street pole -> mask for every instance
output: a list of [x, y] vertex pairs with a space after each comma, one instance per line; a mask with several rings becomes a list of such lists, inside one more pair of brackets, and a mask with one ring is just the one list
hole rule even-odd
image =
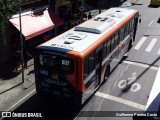
[[101, 12], [102, 7], [101, 9], [102, 6], [100, 5], [102, 4], [101, 0], [99, 0], [99, 15]]
[[20, 39], [21, 53], [21, 64], [22, 70], [21, 68], [22, 76], [22, 83], [24, 83], [24, 59], [23, 52], [24, 54], [23, 49], [24, 51], [23, 47], [23, 43], [22, 30], [21, 16], [21, 5], [19, 2], [19, 17], [20, 31]]
[[[83, 21], [84, 10], [82, 10], [81, 13], [81, 21]], [[82, 0], [81, 3], [81, 7], [84, 8], [84, 0]]]

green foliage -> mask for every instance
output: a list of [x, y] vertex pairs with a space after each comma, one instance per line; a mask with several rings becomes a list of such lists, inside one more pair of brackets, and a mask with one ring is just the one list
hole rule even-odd
[[5, 30], [11, 16], [16, 12], [18, 7], [16, 6], [19, 5], [15, 3], [18, 3], [22, 0], [0, 0], [0, 33], [3, 33]]

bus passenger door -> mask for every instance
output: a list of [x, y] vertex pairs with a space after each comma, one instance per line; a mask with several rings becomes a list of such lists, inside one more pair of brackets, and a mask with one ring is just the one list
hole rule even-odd
[[101, 74], [102, 58], [102, 46], [100, 46], [100, 47], [96, 49], [95, 58], [95, 69], [96, 79], [95, 84], [95, 88], [100, 84]]

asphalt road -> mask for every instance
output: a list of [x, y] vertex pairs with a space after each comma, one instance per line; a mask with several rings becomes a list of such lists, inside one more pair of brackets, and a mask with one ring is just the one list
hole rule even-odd
[[139, 3], [143, 4], [131, 7], [137, 9], [140, 11], [141, 17], [141, 22], [139, 25], [137, 33], [136, 40], [133, 47], [130, 51], [126, 60], [133, 61], [146, 64], [158, 66], [160, 65], [160, 45], [159, 47], [160, 41], [160, 23], [158, 23], [158, 22], [160, 15], [160, 8], [156, 7], [153, 7], [149, 6], [150, 0], [144, 0], [146, 1], [141, 0]]

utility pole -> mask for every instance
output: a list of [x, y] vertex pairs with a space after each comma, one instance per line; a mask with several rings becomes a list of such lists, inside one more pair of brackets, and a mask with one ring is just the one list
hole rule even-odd
[[99, 15], [101, 12], [102, 7], [101, 9], [102, 6], [102, 2], [103, 1], [99, 0], [98, 4], [99, 3], [98, 5], [99, 9]]
[[[24, 80], [24, 41], [22, 35], [22, 28], [21, 15], [21, 4], [24, 4], [31, 3], [31, 2], [26, 0], [27, 1], [23, 1], [23, 3], [20, 2], [18, 3], [19, 7], [19, 19], [20, 33], [20, 45], [21, 51], [20, 49], [21, 53], [21, 64], [22, 70], [21, 68], [22, 78], [22, 83], [26, 82]], [[35, 0], [33, 1], [32, 2], [33, 2], [37, 1]]]
[[[81, 21], [83, 21], [84, 9], [84, 0], [81, 1], [81, 6], [80, 7], [82, 8], [81, 13]], [[79, 9], [80, 9], [80, 8], [79, 7]]]
[[21, 68], [22, 78], [22, 83], [24, 83], [24, 57], [23, 54], [24, 56], [23, 52], [24, 53], [23, 49], [24, 51], [24, 47], [23, 43], [24, 43], [22, 35], [22, 28], [21, 15], [21, 3], [19, 3], [19, 17], [20, 31], [20, 41], [21, 55], [21, 62], [22, 70]]

